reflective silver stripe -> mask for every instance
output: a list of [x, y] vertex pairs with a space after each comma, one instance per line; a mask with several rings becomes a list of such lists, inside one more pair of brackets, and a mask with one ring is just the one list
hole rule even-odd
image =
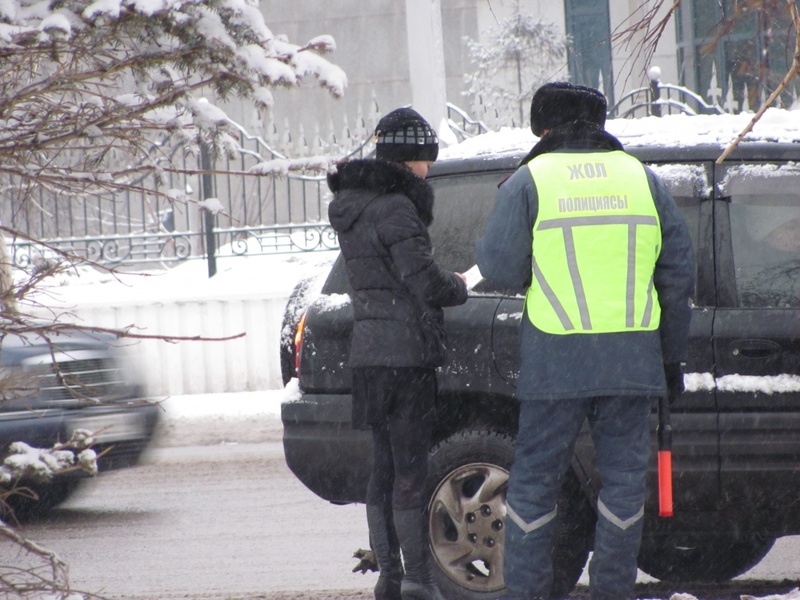
[[[580, 315], [583, 329], [588, 331], [592, 329], [591, 321], [585, 292], [578, 268], [572, 228], [582, 226], [622, 224], [628, 226], [628, 252], [626, 284], [626, 328], [634, 328], [635, 308], [636, 239], [636, 226], [641, 225], [659, 226], [656, 217], [641, 215], [603, 215], [559, 218], [541, 221], [536, 226], [536, 230], [544, 230], [561, 228], [564, 236], [566, 257]], [[575, 329], [552, 289], [546, 283], [542, 274], [534, 260], [534, 274], [546, 297], [555, 311], [566, 332]], [[652, 277], [647, 292], [647, 302], [642, 326], [646, 326], [651, 320], [653, 307], [652, 298]]]
[[557, 515], [557, 507], [553, 509], [553, 511], [537, 519], [530, 523], [526, 523], [512, 508], [510, 505], [507, 505], [507, 516], [526, 534], [542, 527], [554, 519]]
[[634, 328], [634, 311], [636, 260], [636, 226], [628, 226], [628, 253], [626, 283], [626, 328]]
[[648, 284], [647, 293], [647, 299], [645, 308], [644, 313], [642, 318], [641, 327], [648, 327], [652, 318], [653, 304], [653, 294], [654, 280], [652, 275]]
[[644, 504], [635, 515], [625, 520], [623, 520], [614, 515], [602, 501], [598, 499], [598, 512], [607, 520], [611, 523], [624, 531], [641, 519], [644, 514]]
[[550, 303], [561, 323], [565, 331], [570, 331], [574, 329], [573, 325], [562, 305], [545, 279], [534, 258], [532, 262], [533, 273], [543, 293]]
[[568, 267], [579, 310], [582, 326], [584, 330], [590, 330], [592, 329], [585, 292], [578, 267], [574, 241], [573, 232], [571, 227], [565, 227], [563, 231]]
[[537, 230], [593, 225], [626, 224], [630, 226], [643, 225], [658, 225], [656, 217], [644, 215], [600, 215], [596, 216], [566, 217], [555, 219], [550, 219], [542, 221], [537, 225]]

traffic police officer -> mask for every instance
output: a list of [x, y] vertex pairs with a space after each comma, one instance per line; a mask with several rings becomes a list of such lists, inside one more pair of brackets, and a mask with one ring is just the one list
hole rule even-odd
[[478, 266], [485, 277], [512, 288], [527, 291], [521, 330], [521, 362], [516, 394], [520, 401], [519, 433], [509, 482], [504, 574], [509, 599], [550, 598], [553, 579], [551, 549], [559, 488], [569, 467], [577, 434], [587, 418], [591, 429], [602, 486], [598, 497], [594, 552], [589, 568], [591, 600], [623, 600], [632, 596], [642, 531], [646, 474], [650, 449], [649, 418], [655, 398], [683, 391], [681, 364], [687, 359], [691, 296], [694, 280], [694, 255], [686, 222], [660, 178], [623, 150], [619, 140], [604, 130], [607, 106], [604, 95], [591, 88], [560, 82], [543, 85], [533, 96], [530, 127], [540, 139], [515, 173], [500, 186], [495, 205], [476, 248]]

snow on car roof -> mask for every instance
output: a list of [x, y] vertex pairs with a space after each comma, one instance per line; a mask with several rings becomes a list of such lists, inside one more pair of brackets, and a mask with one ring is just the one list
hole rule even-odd
[[[625, 147], [650, 145], [657, 146], [687, 147], [705, 144], [717, 145], [723, 148], [735, 140], [753, 118], [753, 113], [743, 113], [736, 115], [670, 115], [662, 117], [645, 117], [633, 119], [614, 119], [607, 122], [606, 129], [621, 140]], [[441, 150], [439, 159], [462, 158], [493, 155], [518, 154], [526, 152], [538, 141], [529, 128], [504, 128], [499, 131], [482, 134]], [[800, 143], [800, 111], [770, 108], [762, 116], [743, 141]]]

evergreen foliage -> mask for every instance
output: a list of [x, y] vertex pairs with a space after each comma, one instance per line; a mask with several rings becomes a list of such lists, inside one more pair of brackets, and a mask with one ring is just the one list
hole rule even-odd
[[489, 30], [483, 42], [465, 38], [471, 62], [476, 66], [475, 71], [465, 77], [467, 88], [464, 94], [471, 98], [475, 115], [492, 128], [507, 126], [527, 126], [530, 102], [535, 91], [541, 84], [554, 79], [568, 79], [565, 69], [567, 38], [561, 34], [555, 24], [523, 13], [517, 0], [514, 15], [501, 21], [497, 26]]

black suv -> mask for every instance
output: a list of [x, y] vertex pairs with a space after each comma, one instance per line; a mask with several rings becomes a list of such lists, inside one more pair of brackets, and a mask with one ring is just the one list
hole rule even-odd
[[[728, 580], [744, 572], [764, 558], [778, 536], [800, 534], [800, 250], [779, 236], [794, 219], [794, 242], [800, 223], [800, 143], [745, 142], [721, 164], [714, 163], [724, 149], [718, 144], [646, 146], [621, 138], [628, 151], [653, 168], [666, 181], [689, 224], [698, 261], [685, 394], [672, 406], [675, 517], [658, 517], [655, 412], [652, 417], [653, 449], [640, 568], [655, 578], [677, 582]], [[502, 594], [503, 529], [497, 530], [496, 516], [505, 514], [504, 495], [517, 427], [518, 404], [513, 395], [518, 372], [518, 329], [525, 299], [486, 280], [476, 287], [465, 305], [444, 310], [450, 350], [448, 363], [439, 369], [438, 424], [430, 451], [429, 498], [430, 549], [442, 589], [452, 598], [494, 598]], [[333, 503], [364, 502], [371, 461], [369, 433], [350, 428], [350, 374], [346, 365], [353, 315], [344, 263], [339, 257], [316, 297], [307, 292], [316, 287], [304, 281], [290, 299], [285, 322], [287, 329], [296, 324], [300, 308], [306, 308], [300, 334], [282, 338], [283, 379], [299, 378], [300, 399], [283, 404], [284, 446], [287, 465], [310, 490]], [[443, 159], [433, 165], [428, 178], [436, 191], [435, 216], [431, 231], [436, 259], [443, 268], [462, 272], [474, 265], [473, 248], [493, 204], [498, 183], [514, 169], [528, 148]], [[567, 595], [579, 578], [591, 548], [598, 484], [588, 429], [583, 430], [559, 502], [560, 525], [555, 546], [555, 596]]]
[[[11, 443], [22, 442], [37, 448], [50, 448], [57, 442], [66, 442], [78, 428], [92, 432], [95, 442], [92, 448], [98, 455], [97, 465], [99, 472], [133, 466], [152, 439], [159, 417], [160, 407], [144, 400], [141, 382], [124, 356], [118, 340], [112, 336], [93, 332], [62, 332], [46, 336], [35, 334], [4, 334], [0, 339], [0, 371], [5, 381], [13, 383], [14, 393], [0, 399], [0, 457], [5, 456]], [[42, 514], [66, 500], [85, 478], [87, 474], [78, 469], [66, 471], [47, 482], [29, 479], [16, 480], [12, 492], [0, 506], [0, 517], [6, 517], [10, 507], [18, 520], [25, 520]]]

